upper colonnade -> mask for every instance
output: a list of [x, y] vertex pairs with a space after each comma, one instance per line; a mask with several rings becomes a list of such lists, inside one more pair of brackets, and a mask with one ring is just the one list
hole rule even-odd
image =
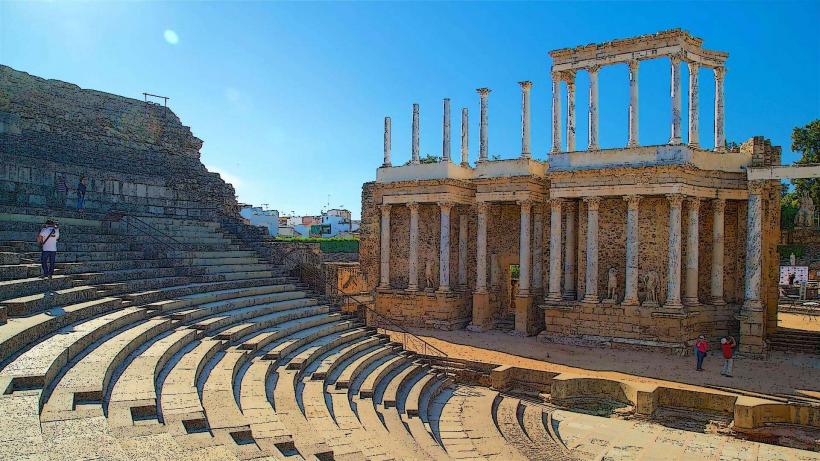
[[602, 43], [555, 50], [549, 53], [552, 59], [552, 153], [562, 152], [561, 107], [561, 81], [565, 82], [567, 89], [567, 119], [566, 132], [567, 152], [575, 151], [575, 79], [577, 71], [585, 71], [589, 73], [588, 150], [600, 150], [598, 134], [599, 121], [598, 114], [598, 73], [601, 67], [609, 65], [627, 64], [629, 70], [628, 147], [639, 147], [639, 121], [638, 98], [640, 61], [667, 57], [671, 63], [670, 74], [671, 123], [669, 145], [682, 145], [681, 123], [681, 63], [686, 63], [689, 71], [688, 143], [691, 148], [700, 148], [699, 133], [699, 67], [713, 68], [715, 81], [714, 118], [714, 150], [720, 152], [725, 151], [724, 108], [724, 86], [725, 62], [729, 53], [703, 49], [702, 40], [678, 28], [652, 34]]

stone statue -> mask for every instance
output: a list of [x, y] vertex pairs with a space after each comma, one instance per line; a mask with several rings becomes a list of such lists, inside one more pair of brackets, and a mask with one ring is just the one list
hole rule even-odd
[[498, 264], [497, 255], [493, 252], [490, 257], [490, 286], [496, 289], [499, 285], [499, 279], [500, 269]]
[[796, 255], [793, 253], [791, 253], [789, 258], [790, 264], [790, 266], [795, 266], [796, 264]]
[[646, 295], [643, 304], [641, 305], [649, 307], [658, 307], [658, 293], [659, 277], [655, 271], [649, 271], [643, 278]]
[[618, 271], [614, 266], [609, 269], [608, 273], [607, 292], [607, 297], [605, 301], [613, 303], [617, 302], [617, 289], [618, 285], [617, 278]]
[[800, 198], [799, 210], [795, 219], [795, 225], [798, 227], [813, 227], [813, 222], [815, 210], [815, 206], [812, 199], [807, 191], [804, 191]]
[[431, 261], [427, 260], [425, 263], [425, 280], [426, 284], [425, 286], [426, 290], [430, 291], [435, 290], [433, 274], [433, 266]]

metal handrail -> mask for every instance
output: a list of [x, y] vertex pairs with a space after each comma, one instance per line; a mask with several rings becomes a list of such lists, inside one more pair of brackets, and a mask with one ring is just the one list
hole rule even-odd
[[[173, 237], [158, 229], [144, 220], [136, 216], [127, 214], [123, 211], [117, 210], [110, 210], [104, 217], [105, 220], [119, 222], [124, 218], [127, 226], [132, 226], [139, 231], [153, 240], [162, 245], [168, 250], [175, 251], [179, 249], [174, 247], [173, 245], [181, 246], [182, 243]], [[173, 244], [170, 244], [153, 234], [158, 234], [166, 239], [171, 241]], [[132, 223], [131, 221], [148, 228], [151, 232]]]

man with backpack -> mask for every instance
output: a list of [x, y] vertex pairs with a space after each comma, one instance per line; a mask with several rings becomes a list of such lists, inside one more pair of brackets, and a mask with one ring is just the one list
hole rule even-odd
[[59, 226], [53, 220], [49, 219], [45, 224], [37, 236], [37, 242], [41, 247], [41, 263], [43, 274], [40, 278], [52, 278], [56, 263], [57, 241], [59, 238]]

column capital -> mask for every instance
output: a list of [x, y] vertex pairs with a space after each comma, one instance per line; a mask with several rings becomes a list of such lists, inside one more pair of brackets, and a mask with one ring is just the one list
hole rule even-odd
[[627, 195], [623, 197], [623, 200], [627, 202], [628, 206], [628, 209], [633, 210], [638, 208], [641, 199], [641, 195]]
[[712, 200], [713, 208], [715, 211], [724, 212], [725, 210], [726, 204], [726, 200], [722, 198], [716, 198]]
[[441, 211], [444, 211], [449, 212], [454, 205], [453, 202], [441, 201], [442, 202], [437, 202], [437, 204], [441, 209]]
[[533, 200], [529, 199], [521, 199], [523, 200], [518, 200], [517, 203], [521, 208], [522, 212], [526, 210], [528, 213], [531, 209], [534, 202]]
[[683, 202], [686, 197], [684, 195], [680, 194], [667, 194], [666, 197], [669, 202], [671, 207], [675, 208], [679, 208], [681, 207]]
[[563, 79], [562, 72], [560, 71], [552, 71], [551, 73], [551, 77], [553, 84], [559, 84]]
[[420, 204], [417, 202], [410, 202], [406, 203], [407, 208], [411, 210], [409, 211], [417, 212]]
[[392, 205], [390, 204], [382, 204], [378, 206], [380, 209], [382, 214], [389, 214], [391, 210]]
[[697, 197], [688, 197], [684, 200], [686, 200], [687, 204], [691, 209], [698, 210], [700, 206], [701, 202], [701, 199]]
[[551, 198], [546, 200], [546, 201], [549, 205], [551, 209], [560, 209], [561, 207], [565, 202], [565, 200], [561, 198]]
[[518, 83], [522, 89], [522, 90], [527, 91], [528, 91], [532, 88], [533, 84], [531, 81], [520, 81]]
[[669, 57], [672, 64], [679, 64], [682, 60], [683, 62], [684, 58], [683, 53], [679, 52], [678, 53], [670, 54]]
[[627, 65], [628, 65], [630, 71], [633, 72], [637, 71], [639, 67], [640, 63], [640, 61], [636, 59], [631, 59], [633, 60], [628, 61]]
[[479, 213], [486, 214], [488, 210], [489, 206], [489, 202], [480, 201], [482, 202], [476, 202], [474, 206], [475, 209], [477, 213]]
[[714, 75], [716, 80], [723, 80], [725, 76], [726, 71], [727, 71], [725, 67], [724, 66], [720, 66], [718, 67], [714, 67], [713, 69]]
[[484, 87], [476, 89], [477, 93], [482, 97], [484, 97], [488, 96], [491, 91], [491, 89]]
[[696, 78], [696, 73], [699, 69], [700, 68], [700, 64], [696, 62], [687, 61], [687, 65], [690, 73], [690, 78], [692, 78], [693, 74]]
[[574, 86], [575, 84], [576, 71], [574, 70], [565, 70], [567, 71], [562, 71], [561, 74], [562, 80], [564, 80], [568, 86]]
[[588, 72], [591, 74], [597, 74], [597, 73], [600, 69], [603, 66], [599, 65], [593, 65], [586, 67], [587, 72]]
[[590, 210], [598, 210], [601, 201], [601, 197], [595, 196], [591, 196], [589, 197], [583, 197], [583, 200], [587, 205]]
[[761, 194], [765, 192], [766, 181], [757, 180], [753, 181], [748, 181], [748, 189], [750, 194]]

